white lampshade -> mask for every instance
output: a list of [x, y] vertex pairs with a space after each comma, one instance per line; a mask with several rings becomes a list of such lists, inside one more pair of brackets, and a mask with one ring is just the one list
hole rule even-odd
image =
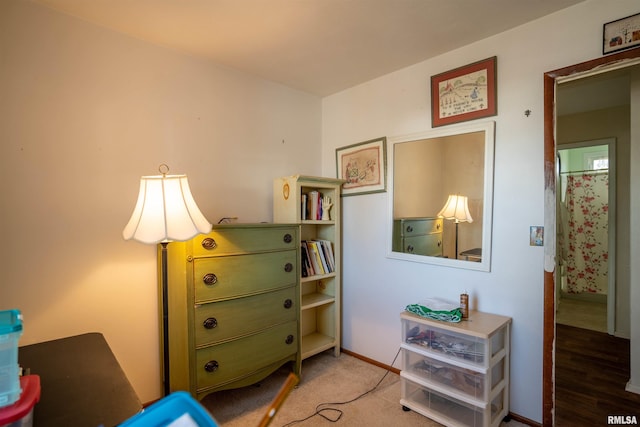
[[442, 210], [437, 215], [438, 217], [453, 220], [458, 223], [461, 222], [473, 222], [473, 221], [468, 208], [468, 200], [466, 196], [454, 195], [449, 195], [446, 203]]
[[130, 219], [123, 231], [124, 240], [132, 239], [149, 244], [172, 241], [185, 241], [201, 233], [209, 233], [213, 226], [208, 222], [199, 209], [192, 196], [186, 175], [168, 175], [164, 174], [156, 176], [142, 176], [140, 183], [140, 188], [137, 203]]

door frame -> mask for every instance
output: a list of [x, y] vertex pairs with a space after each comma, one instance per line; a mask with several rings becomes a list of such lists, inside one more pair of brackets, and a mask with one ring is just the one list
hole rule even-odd
[[545, 243], [543, 334], [543, 426], [554, 426], [554, 410], [555, 406], [554, 393], [555, 329], [555, 257], [556, 181], [555, 163], [556, 159], [555, 123], [555, 105], [556, 87], [558, 80], [583, 77], [587, 74], [610, 71], [618, 68], [622, 68], [640, 63], [640, 48], [625, 51], [544, 73], [544, 181], [544, 196], [545, 228], [554, 232], [546, 234], [553, 237]]

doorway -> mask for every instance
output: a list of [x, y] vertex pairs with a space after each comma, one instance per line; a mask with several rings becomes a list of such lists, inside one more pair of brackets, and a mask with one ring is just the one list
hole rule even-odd
[[[602, 139], [568, 143], [558, 140], [557, 149], [556, 214], [556, 323], [586, 329], [614, 334], [616, 314], [616, 278], [615, 273], [616, 255], [615, 251], [616, 241], [616, 173], [615, 138]], [[557, 126], [562, 126], [563, 122], [559, 117]], [[626, 102], [623, 96], [618, 102]]]
[[[588, 73], [594, 74], [640, 64], [640, 49], [633, 49], [549, 72], [544, 74], [544, 160], [545, 194], [545, 226], [555, 231], [556, 205], [556, 105], [555, 100], [558, 81], [584, 77]], [[548, 426], [553, 426], [555, 405], [554, 398], [555, 335], [556, 307], [555, 264], [555, 235], [553, 235], [551, 244], [545, 247], [544, 292], [544, 319], [543, 358], [543, 425]]]

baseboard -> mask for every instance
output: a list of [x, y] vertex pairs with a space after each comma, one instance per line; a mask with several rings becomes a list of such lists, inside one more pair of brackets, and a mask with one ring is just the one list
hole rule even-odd
[[607, 294], [591, 293], [587, 292], [577, 293], [574, 294], [561, 291], [560, 298], [560, 303], [564, 299], [569, 299], [589, 302], [605, 304], [607, 303]]
[[631, 384], [631, 381], [628, 381], [626, 385], [625, 390], [632, 393], [639, 394], [640, 394], [640, 386]]
[[[509, 416], [511, 419], [526, 425], [534, 427], [542, 427], [542, 424], [516, 414], [509, 412]], [[508, 426], [508, 424], [505, 425]]]
[[[394, 367], [377, 361], [362, 355], [343, 348], [341, 348], [341, 352], [360, 360], [384, 369], [399, 375], [400, 373], [400, 369]], [[509, 412], [509, 417], [514, 420], [527, 425], [534, 427], [542, 427], [542, 424], [516, 414]]]
[[360, 360], [387, 370], [396, 374], [400, 375], [400, 369], [382, 363], [359, 354], [343, 348], [341, 348], [341, 351], [346, 354]]

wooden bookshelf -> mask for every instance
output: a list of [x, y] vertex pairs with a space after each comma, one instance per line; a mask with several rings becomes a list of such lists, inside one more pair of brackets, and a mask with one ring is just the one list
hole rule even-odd
[[[333, 271], [326, 274], [313, 274], [300, 278], [300, 306], [302, 360], [333, 347], [336, 358], [340, 353], [341, 310], [341, 188], [344, 181], [339, 179], [298, 175], [274, 179], [274, 222], [300, 224], [300, 241], [329, 241], [333, 254]], [[331, 204], [328, 214], [319, 214], [315, 217], [304, 207], [310, 205], [308, 196], [313, 192], [317, 192], [323, 197], [327, 197]], [[303, 271], [301, 258], [299, 272]], [[327, 209], [326, 204], [321, 210]]]

